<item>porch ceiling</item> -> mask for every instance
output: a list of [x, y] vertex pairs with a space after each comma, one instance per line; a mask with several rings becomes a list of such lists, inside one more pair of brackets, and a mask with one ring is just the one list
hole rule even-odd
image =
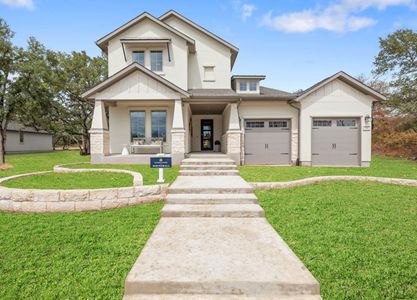
[[199, 103], [197, 104], [190, 104], [190, 107], [193, 115], [204, 115], [221, 114], [225, 108], [227, 104], [223, 103]]

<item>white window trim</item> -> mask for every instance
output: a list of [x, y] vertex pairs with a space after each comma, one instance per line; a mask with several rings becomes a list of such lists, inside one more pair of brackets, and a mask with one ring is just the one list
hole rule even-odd
[[[203, 68], [203, 82], [216, 82], [215, 75], [215, 65], [211, 65], [212, 64], [208, 65], [204, 65]], [[213, 70], [213, 79], [206, 79], [205, 76], [206, 68], [212, 68]]]

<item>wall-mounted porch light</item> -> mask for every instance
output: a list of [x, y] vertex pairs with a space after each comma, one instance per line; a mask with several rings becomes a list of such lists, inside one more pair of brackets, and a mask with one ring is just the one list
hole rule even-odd
[[364, 117], [366, 123], [367, 123], [371, 122], [372, 118], [370, 115], [366, 115], [365, 118]]

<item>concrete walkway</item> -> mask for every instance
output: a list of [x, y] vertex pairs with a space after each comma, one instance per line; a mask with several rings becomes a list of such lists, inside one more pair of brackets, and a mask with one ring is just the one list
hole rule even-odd
[[161, 212], [162, 218], [144, 248], [127, 277], [125, 285], [125, 299], [290, 299], [294, 300], [309, 299], [321, 299], [319, 292], [319, 284], [266, 220], [253, 192], [253, 187], [236, 174], [237, 168], [233, 161], [223, 156], [200, 156], [196, 158], [188, 158], [183, 161], [181, 167], [182, 174], [169, 188], [166, 203]]

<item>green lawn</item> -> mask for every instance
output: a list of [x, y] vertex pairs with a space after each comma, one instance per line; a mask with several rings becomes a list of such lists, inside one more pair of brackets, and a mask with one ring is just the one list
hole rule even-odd
[[133, 178], [130, 174], [95, 172], [91, 172], [87, 173], [49, 173], [32, 176], [18, 178], [16, 179], [4, 182], [3, 185], [10, 188], [35, 189], [88, 189], [109, 188], [126, 187], [133, 186]]
[[[4, 186], [19, 188], [39, 188], [43, 189], [52, 188], [72, 189], [85, 188], [98, 188], [132, 186], [132, 178], [129, 174], [101, 173], [57, 174], [40, 175], [33, 177], [18, 179], [5, 183]], [[13, 168], [9, 170], [0, 170], [0, 178], [18, 174], [41, 171], [47, 171], [52, 170], [55, 165], [68, 163], [89, 162], [90, 156], [80, 156], [78, 151], [55, 151], [48, 153], [20, 154], [12, 154], [6, 156], [6, 163], [11, 164]], [[135, 171], [142, 174], [145, 185], [157, 184], [158, 173], [158, 169], [152, 169], [147, 165], [101, 165], [79, 164], [68, 167], [77, 168], [102, 168], [125, 169]], [[165, 169], [164, 173], [166, 182], [171, 183], [176, 179], [179, 169], [179, 165], [175, 165], [170, 169]]]
[[413, 179], [417, 179], [417, 164], [416, 162], [399, 158], [377, 157], [373, 156], [370, 168], [349, 167], [301, 167], [279, 166], [243, 166], [239, 167], [240, 175], [246, 180], [250, 182], [267, 182], [288, 181], [310, 177], [318, 176], [341, 175], [349, 175], [387, 177]]
[[[158, 169], [153, 169], [148, 165], [124, 165], [102, 164], [79, 164], [77, 165], [71, 165], [66, 167], [71, 168], [100, 168], [119, 169], [123, 169], [138, 172], [143, 175], [143, 179], [144, 185], [148, 185], [157, 184], [158, 174]], [[173, 167], [168, 169], [164, 169], [164, 177], [166, 183], [170, 183], [174, 182], [178, 174], [179, 169], [179, 165], [173, 165]]]
[[156, 203], [98, 212], [47, 214], [30, 214], [0, 213], [0, 299], [121, 299], [124, 287], [124, 280], [158, 221], [162, 203]]
[[417, 188], [375, 183], [353, 182], [329, 182], [288, 189], [258, 191], [257, 195], [269, 221], [318, 280], [321, 285], [321, 293], [324, 299], [417, 299]]

